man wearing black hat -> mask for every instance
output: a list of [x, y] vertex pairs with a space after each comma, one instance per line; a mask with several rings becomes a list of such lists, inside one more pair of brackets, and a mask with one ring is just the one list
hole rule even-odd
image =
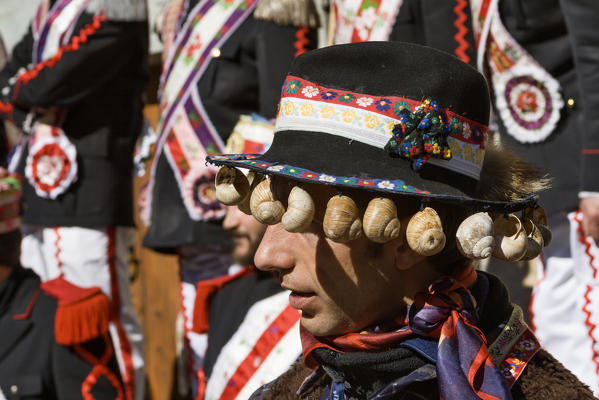
[[[445, 51], [476, 67], [487, 76], [494, 100], [495, 126], [503, 143], [548, 173], [553, 181], [545, 199], [549, 222], [556, 235], [552, 243], [543, 253], [543, 258], [536, 262], [537, 280], [531, 302], [531, 318], [540, 342], [598, 394], [599, 390], [599, 342], [594, 328], [599, 322], [596, 305], [599, 300], [596, 259], [599, 253], [599, 137], [596, 133], [599, 128], [599, 82], [596, 71], [599, 51], [599, 8], [594, 0], [459, 0], [453, 1], [415, 0], [334, 0], [331, 9], [335, 44], [371, 40], [392, 40], [419, 43]], [[509, 276], [519, 275], [504, 263], [491, 262], [490, 269]], [[528, 294], [521, 291], [520, 277], [511, 288], [521, 304], [528, 302]], [[556, 319], [571, 327], [566, 332]]]
[[[269, 225], [256, 255], [257, 268], [278, 273], [283, 287], [290, 290], [289, 305], [302, 311], [300, 329], [305, 367], [300, 365], [254, 394], [253, 398], [430, 399], [592, 398], [591, 392], [538, 345], [537, 340], [523, 320], [520, 308], [511, 304], [504, 286], [496, 277], [475, 271], [472, 260], [485, 258], [536, 257], [549, 237], [542, 210], [532, 192], [544, 185], [534, 169], [506, 151], [500, 156], [486, 143], [489, 103], [486, 80], [474, 69], [447, 54], [425, 47], [395, 42], [376, 42], [327, 47], [296, 58], [283, 87], [273, 146], [263, 155], [228, 155], [208, 157], [208, 161], [223, 166], [215, 185], [237, 192], [228, 199], [229, 204], [239, 203], [249, 196], [249, 206], [255, 218]], [[234, 167], [249, 168], [266, 177], [250, 185]]]

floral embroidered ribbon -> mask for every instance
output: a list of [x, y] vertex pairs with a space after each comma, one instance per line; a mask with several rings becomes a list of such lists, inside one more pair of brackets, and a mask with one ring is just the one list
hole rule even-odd
[[418, 165], [428, 162], [478, 180], [484, 157], [488, 128], [484, 125], [456, 113], [449, 109], [443, 109], [430, 99], [425, 101], [396, 96], [378, 96], [330, 88], [289, 74], [284, 85], [277, 115], [275, 132], [290, 130], [314, 132], [338, 136], [382, 149], [394, 146], [390, 139], [395, 140], [395, 145], [400, 144], [399, 135], [406, 144], [413, 140], [412, 153], [420, 149], [418, 154], [410, 154], [407, 149], [407, 156], [418, 155], [423, 159]]
[[515, 304], [511, 317], [502, 331], [495, 340], [488, 348], [491, 356], [506, 380], [510, 388], [519, 378], [528, 362], [540, 349], [540, 344], [531, 330], [525, 322], [521, 308]]
[[413, 113], [409, 109], [405, 108], [401, 109], [400, 114], [400, 122], [394, 126], [392, 131], [393, 135], [384, 148], [392, 154], [397, 154], [404, 158], [412, 159], [412, 168], [415, 170], [420, 170], [430, 157], [441, 158], [447, 160], [451, 159], [452, 155], [447, 139], [448, 136], [451, 132], [451, 128], [445, 116], [439, 110], [436, 101], [426, 99], [421, 105], [417, 107]]
[[505, 379], [494, 363], [489, 352], [484, 334], [476, 326], [478, 319], [475, 300], [468, 289], [455, 279], [443, 278], [430, 285], [426, 294], [422, 292], [417, 295], [414, 304], [410, 307], [408, 317], [411, 331], [419, 335], [439, 338], [437, 366], [440, 394], [444, 400], [483, 399], [511, 399], [510, 391]]

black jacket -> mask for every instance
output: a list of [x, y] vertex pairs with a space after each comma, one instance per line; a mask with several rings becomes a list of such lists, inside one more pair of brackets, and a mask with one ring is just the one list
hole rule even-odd
[[[274, 118], [282, 84], [296, 52], [295, 44], [298, 28], [293, 26], [281, 26], [269, 21], [257, 19], [252, 15], [242, 23], [221, 48], [220, 56], [211, 60], [204, 74], [198, 83], [197, 90], [204, 107], [224, 143], [242, 114], [257, 113], [267, 118]], [[160, 251], [171, 252], [175, 247], [200, 241], [206, 245], [227, 244], [229, 240], [219, 221], [202, 222], [194, 221], [190, 218], [184, 205], [172, 170], [163, 152], [159, 158], [155, 173], [150, 227], [144, 240], [144, 246]], [[314, 48], [316, 44], [315, 38], [312, 34], [306, 48]], [[191, 10], [198, 1], [192, 0], [187, 8]]]
[[283, 290], [273, 277], [271, 273], [255, 270], [250, 275], [233, 281], [225, 285], [220, 291], [216, 292], [210, 303], [210, 312], [208, 338], [208, 345], [203, 366], [206, 376], [210, 377], [215, 363], [221, 351], [238, 329], [243, 322], [249, 309], [258, 302], [276, 294]]
[[[39, 225], [74, 225], [90, 227], [112, 225], [132, 225], [132, 156], [134, 144], [142, 126], [142, 92], [148, 78], [147, 57], [148, 35], [146, 22], [128, 22], [107, 20], [75, 51], [65, 52], [54, 66], [44, 68], [29, 84], [21, 85], [15, 96], [12, 78], [20, 68], [31, 69], [33, 38], [31, 29], [15, 47], [10, 61], [0, 72], [0, 88], [8, 87], [8, 92], [0, 100], [14, 107], [12, 114], [0, 114], [0, 118], [12, 118], [18, 126], [23, 126], [28, 112], [38, 108], [58, 107], [67, 111], [66, 119], [62, 125], [64, 132], [75, 145], [78, 155], [78, 179], [67, 191], [55, 200], [40, 198], [26, 180], [23, 185], [24, 223]], [[83, 11], [75, 25], [73, 36], [77, 36], [83, 27], [92, 22], [93, 15]], [[23, 174], [27, 152], [24, 153], [18, 168]]]
[[[39, 278], [32, 271], [17, 267], [11, 274], [8, 279], [0, 284], [0, 389], [7, 399], [82, 399], [82, 385], [92, 370], [92, 365], [80, 358], [73, 348], [59, 345], [54, 340], [54, 317], [56, 310], [56, 299], [47, 296], [41, 291]], [[116, 399], [116, 390], [105, 377], [101, 377], [91, 391], [95, 399]], [[86, 343], [82, 347], [99, 359], [105, 349], [105, 344], [101, 338]], [[117, 380], [118, 384], [124, 391], [114, 353], [107, 365]]]
[[[564, 105], [559, 123], [552, 134], [543, 142], [531, 144], [519, 143], [509, 135], [500, 120], [499, 124], [502, 140], [524, 158], [536, 164], [554, 178], [552, 190], [542, 195], [542, 203], [549, 213], [576, 208], [578, 204], [577, 191], [599, 191], [599, 103], [599, 36], [596, 31], [599, 20], [599, 8], [595, 0], [499, 0], [499, 9], [502, 22], [513, 37], [530, 55], [560, 83], [564, 100], [573, 99], [575, 103], [573, 108]], [[459, 44], [456, 39], [458, 31], [456, 24], [458, 19], [456, 2], [440, 0], [405, 0], [401, 8], [389, 39], [412, 42], [430, 46], [455, 54]], [[468, 29], [464, 39], [469, 43], [465, 53], [472, 65], [476, 64], [476, 58], [469, 5], [464, 10], [468, 18], [462, 25]]]

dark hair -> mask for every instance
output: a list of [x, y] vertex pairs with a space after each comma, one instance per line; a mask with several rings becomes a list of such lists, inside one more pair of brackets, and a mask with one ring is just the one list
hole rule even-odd
[[[487, 145], [483, 167], [481, 171], [479, 182], [476, 189], [476, 197], [480, 199], [498, 201], [519, 201], [524, 199], [532, 193], [536, 193], [550, 188], [551, 180], [537, 167], [524, 161], [508, 148], [500, 144], [498, 140], [491, 139]], [[458, 249], [455, 236], [458, 228], [462, 221], [477, 211], [443, 204], [439, 204], [434, 206], [443, 223], [443, 229], [446, 236], [446, 244], [444, 249], [439, 253], [428, 258], [441, 274], [451, 274], [452, 270], [473, 262], [461, 254]]]
[[[496, 141], [490, 141], [486, 149], [485, 160], [481, 173], [476, 193], [477, 198], [486, 200], [503, 201], [515, 201], [522, 200], [531, 194], [545, 190], [550, 187], [550, 179], [536, 167], [524, 161], [507, 148], [501, 145]], [[451, 275], [452, 271], [473, 262], [462, 255], [457, 248], [456, 233], [459, 226], [464, 219], [476, 212], [476, 210], [436, 201], [427, 201], [426, 206], [432, 207], [438, 214], [441, 219], [446, 240], [445, 246], [441, 252], [427, 258], [440, 274]], [[421, 209], [424, 205], [421, 198], [410, 197], [409, 195], [398, 195], [394, 197], [396, 204], [401, 205], [398, 209], [399, 217], [410, 217]], [[371, 253], [376, 254], [374, 247]]]

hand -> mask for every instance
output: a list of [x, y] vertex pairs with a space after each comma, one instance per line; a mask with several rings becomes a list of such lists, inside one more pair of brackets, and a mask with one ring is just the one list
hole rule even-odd
[[8, 172], [6, 168], [0, 167], [0, 179], [5, 177], [8, 176]]
[[588, 197], [580, 200], [579, 207], [581, 211], [583, 216], [582, 223], [582, 227], [585, 237], [591, 236], [595, 241], [595, 243], [599, 245], [599, 197]]

